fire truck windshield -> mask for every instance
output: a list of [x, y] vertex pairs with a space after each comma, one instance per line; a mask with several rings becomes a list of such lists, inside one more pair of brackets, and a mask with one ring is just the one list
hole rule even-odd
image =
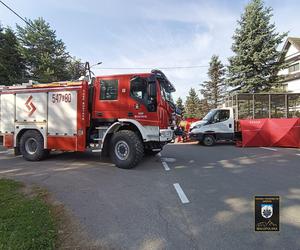
[[162, 94], [166, 101], [171, 102], [172, 104], [174, 103], [172, 95], [172, 93], [165, 88], [163, 87], [165, 86], [161, 85]]
[[171, 92], [174, 92], [175, 90], [174, 86], [172, 85], [163, 73], [159, 70], [152, 70], [151, 73], [153, 73], [158, 81], [160, 86], [161, 91], [161, 95], [171, 106], [175, 107], [175, 105], [172, 96]]

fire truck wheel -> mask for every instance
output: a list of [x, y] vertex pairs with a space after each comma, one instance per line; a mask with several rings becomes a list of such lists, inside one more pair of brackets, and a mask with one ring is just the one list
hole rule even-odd
[[205, 135], [202, 142], [204, 144], [202, 145], [209, 146], [213, 146], [215, 143], [215, 137], [212, 135]]
[[26, 160], [33, 161], [37, 161], [42, 160], [47, 154], [45, 149], [44, 151], [44, 140], [42, 135], [38, 132], [34, 130], [27, 130], [22, 136], [20, 142], [20, 151], [23, 156]]
[[120, 168], [127, 169], [133, 168], [135, 166], [142, 160], [144, 153], [144, 147], [141, 140], [138, 135], [134, 132], [129, 130], [122, 130], [117, 132], [112, 136], [111, 145], [111, 157], [116, 166]]

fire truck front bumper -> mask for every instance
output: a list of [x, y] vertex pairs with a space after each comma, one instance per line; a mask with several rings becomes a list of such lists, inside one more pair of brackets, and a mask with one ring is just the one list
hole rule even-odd
[[170, 128], [166, 129], [160, 129], [160, 141], [163, 142], [169, 142], [173, 140], [174, 138], [174, 130]]

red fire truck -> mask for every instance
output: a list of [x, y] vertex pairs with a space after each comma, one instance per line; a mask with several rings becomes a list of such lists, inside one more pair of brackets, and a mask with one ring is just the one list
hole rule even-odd
[[108, 152], [113, 162], [120, 168], [132, 168], [141, 160], [144, 154], [155, 154], [162, 150], [163, 146], [173, 139], [175, 105], [173, 103], [171, 93], [176, 90], [165, 75], [159, 70], [152, 70], [151, 73], [104, 76], [94, 77], [91, 82], [85, 80], [76, 82], [61, 82], [45, 84], [31, 84], [19, 86], [1, 87], [0, 92], [0, 136], [3, 146], [15, 149], [15, 154], [21, 154], [26, 160], [35, 161], [44, 159], [51, 150], [70, 151], [84, 151], [89, 147], [94, 152]]

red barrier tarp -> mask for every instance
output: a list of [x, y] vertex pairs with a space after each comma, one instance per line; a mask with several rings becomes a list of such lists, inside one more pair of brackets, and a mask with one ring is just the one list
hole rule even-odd
[[239, 121], [242, 134], [242, 141], [241, 146], [247, 147], [248, 146], [262, 146], [285, 147], [300, 147], [300, 118], [289, 118], [285, 119], [277, 118], [273, 118], [271, 119], [264, 119], [242, 120]]

